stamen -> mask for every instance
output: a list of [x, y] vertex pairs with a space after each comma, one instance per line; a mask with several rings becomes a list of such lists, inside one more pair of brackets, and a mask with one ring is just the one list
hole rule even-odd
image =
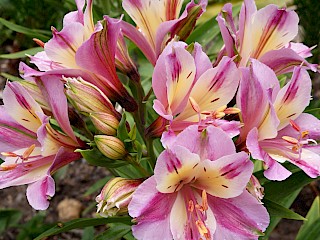
[[44, 42], [36, 38], [33, 38], [33, 41], [41, 47], [44, 48], [44, 44], [45, 46]]
[[228, 108], [225, 110], [224, 111], [225, 114], [237, 114], [241, 112], [242, 111], [238, 108], [236, 108], [230, 107], [232, 108]]
[[220, 107], [215, 111], [218, 112], [224, 112], [227, 108], [227, 106], [225, 105]]
[[289, 143], [293, 144], [297, 144], [300, 142], [298, 140], [292, 137], [288, 136], [283, 136], [282, 139]]
[[207, 195], [205, 190], [203, 190], [202, 193], [202, 206], [204, 210], [204, 211], [208, 210], [208, 206]]
[[28, 158], [31, 154], [35, 148], [35, 144], [31, 145], [28, 149], [25, 150], [21, 158], [24, 160], [27, 160]]
[[305, 130], [307, 131], [302, 131], [301, 136], [301, 138], [305, 138], [308, 134], [309, 136], [309, 131]]
[[11, 170], [15, 168], [16, 168], [17, 164], [11, 164], [9, 165], [2, 165], [0, 166], [1, 170], [6, 171]]
[[189, 200], [188, 206], [188, 210], [189, 212], [193, 212], [194, 210], [194, 204], [192, 200]]
[[290, 124], [296, 131], [300, 132], [301, 130], [299, 126], [292, 120], [290, 118]]
[[199, 218], [196, 222], [196, 225], [200, 234], [203, 235], [207, 234], [208, 233], [208, 229], [207, 228], [204, 224]]
[[1, 152], [1, 156], [2, 155], [6, 157], [18, 157], [18, 155], [12, 152]]

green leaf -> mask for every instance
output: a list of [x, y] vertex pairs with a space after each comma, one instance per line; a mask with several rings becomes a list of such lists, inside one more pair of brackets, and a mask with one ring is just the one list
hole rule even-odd
[[40, 240], [47, 237], [72, 230], [73, 229], [79, 229], [92, 226], [104, 225], [110, 223], [115, 223], [117, 222], [126, 224], [130, 225], [131, 223], [131, 218], [129, 217], [111, 217], [109, 218], [83, 218], [77, 219], [64, 223], [58, 223], [57, 225], [50, 229], [46, 231], [34, 239], [35, 240]]
[[303, 235], [299, 236], [300, 237], [296, 239], [299, 240], [319, 240], [320, 238], [320, 218], [319, 218], [311, 224], [306, 227]]
[[124, 239], [129, 240], [136, 240], [132, 234], [132, 231], [129, 232], [125, 235], [123, 237]]
[[123, 140], [129, 139], [129, 136], [126, 125], [126, 113], [124, 112], [123, 114], [117, 130], [117, 136], [120, 140], [125, 141]]
[[23, 80], [23, 79], [12, 75], [7, 73], [1, 73], [1, 77], [2, 76], [7, 79], [11, 81], [19, 81]]
[[115, 168], [123, 166], [129, 164], [125, 161], [121, 161], [110, 159], [103, 155], [97, 148], [92, 148], [94, 149], [89, 149], [85, 150], [77, 149], [76, 152], [80, 152], [85, 160], [90, 164], [95, 166], [99, 166], [109, 168]]
[[320, 224], [319, 226], [320, 220], [320, 198], [318, 195], [313, 202], [313, 203], [306, 217], [307, 220], [304, 223], [300, 229], [296, 238], [296, 240], [315, 239], [320, 239]]
[[96, 236], [95, 240], [107, 240], [105, 239], [112, 240], [116, 240], [120, 239], [129, 232], [131, 231], [131, 226], [125, 224], [121, 224], [117, 223], [118, 224], [110, 224], [109, 227], [111, 227], [101, 234], [97, 236]]
[[306, 220], [305, 218], [289, 209], [282, 206], [272, 201], [265, 198], [263, 200], [264, 204], [267, 209], [270, 216], [272, 216], [289, 219], [300, 220]]
[[0, 58], [9, 59], [17, 59], [27, 57], [26, 55], [28, 54], [29, 55], [33, 55], [41, 51], [43, 51], [43, 48], [41, 47], [34, 47], [36, 48], [32, 48], [25, 50], [13, 53], [7, 54], [2, 54], [1, 53]]
[[32, 37], [41, 39], [43, 41], [47, 41], [50, 39], [51, 33], [50, 31], [49, 31], [34, 29], [27, 28], [13, 23], [2, 18], [0, 18], [0, 23], [12, 30], [17, 32], [22, 33], [26, 35], [32, 36]]
[[22, 214], [19, 210], [11, 209], [0, 209], [0, 233], [1, 233], [9, 227], [13, 226], [18, 223], [22, 216]]
[[94, 237], [94, 228], [95, 227], [92, 226], [88, 227], [84, 228], [84, 229], [81, 240], [92, 240]]
[[[302, 188], [302, 187], [311, 182], [316, 180], [309, 177], [302, 171], [298, 169], [298, 172], [293, 173], [289, 178], [285, 180], [280, 182], [274, 181], [267, 181], [263, 184], [265, 191], [265, 198], [274, 202], [286, 208], [289, 208], [295, 199], [298, 195]], [[269, 226], [265, 233], [265, 236], [260, 239], [268, 239], [268, 236], [272, 231], [281, 219], [281, 217], [271, 216], [271, 218]]]
[[318, 179], [311, 178], [306, 175], [303, 171], [299, 171], [299, 172], [293, 174], [287, 179], [283, 181], [279, 182], [273, 181], [275, 182], [269, 182], [265, 184], [264, 185], [265, 191], [265, 195], [268, 199], [278, 203], [292, 193], [298, 189], [300, 189], [307, 184], [313, 181], [317, 180]]

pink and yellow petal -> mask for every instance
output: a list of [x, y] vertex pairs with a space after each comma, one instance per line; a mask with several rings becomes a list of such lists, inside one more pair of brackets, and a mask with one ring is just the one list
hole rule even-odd
[[296, 13], [292, 11], [284, 9], [280, 9], [275, 5], [269, 5], [264, 8], [259, 10], [254, 16], [252, 27], [252, 50], [251, 57], [258, 59], [262, 56], [267, 52], [271, 50], [281, 49], [293, 39], [297, 35], [298, 31], [298, 23], [299, 19]]
[[282, 129], [289, 124], [289, 121], [297, 118], [304, 110], [308, 106], [311, 99], [311, 80], [309, 75], [306, 70], [305, 70], [300, 67], [296, 67], [294, 71], [291, 81], [284, 87], [280, 91], [275, 101], [274, 105], [276, 113], [280, 121], [280, 125], [278, 126], [278, 130]]
[[155, 179], [157, 183], [157, 190], [162, 193], [171, 193], [179, 191], [185, 184], [187, 184], [197, 178], [198, 167], [200, 160], [199, 155], [190, 152], [187, 148], [179, 146], [171, 146], [170, 150], [166, 150], [159, 155], [156, 166], [154, 171], [155, 175]]
[[[173, 205], [176, 198], [176, 193], [172, 194], [167, 194], [159, 193], [156, 189], [156, 182], [153, 176], [141, 184], [137, 189], [133, 195], [130, 203], [128, 207], [129, 212], [130, 216], [134, 218], [138, 223], [132, 227], [133, 234], [137, 239], [146, 240], [153, 239], [158, 240], [167, 239], [171, 239], [173, 238], [172, 234], [170, 230], [170, 213]], [[155, 229], [162, 229], [162, 231], [152, 231]]]
[[253, 169], [253, 163], [249, 159], [248, 155], [244, 152], [240, 152], [222, 157], [214, 161], [207, 160], [203, 161], [199, 167], [200, 172], [198, 177], [193, 185], [198, 188], [203, 189], [209, 194], [213, 196], [224, 198], [232, 198], [237, 196], [241, 194], [245, 188], [251, 176]]
[[208, 202], [209, 206], [213, 212], [217, 222], [217, 227], [212, 239], [243, 240], [252, 239], [256, 239], [263, 234], [269, 224], [269, 215], [266, 209], [252, 196], [245, 190], [240, 196], [234, 198], [228, 199], [224, 199], [208, 195]]
[[[198, 105], [200, 109], [200, 112], [207, 111], [214, 111], [220, 107], [228, 104], [234, 96], [236, 92], [238, 86], [239, 80], [239, 73], [237, 68], [233, 61], [229, 57], [224, 57], [221, 61], [217, 67], [209, 69], [202, 75], [200, 77], [192, 89], [190, 95]], [[183, 113], [180, 115], [184, 115]], [[189, 107], [190, 109], [190, 102]]]
[[7, 83], [7, 85], [3, 92], [4, 107], [6, 111], [10, 116], [13, 119], [22, 126], [31, 131], [35, 133], [40, 126], [41, 126], [41, 122], [40, 118], [43, 114], [42, 109], [24, 88], [20, 84], [16, 83]]
[[82, 44], [84, 40], [83, 31], [84, 33], [84, 28], [82, 24], [75, 22], [66, 26], [59, 32], [55, 29], [53, 29], [53, 38], [45, 44], [44, 49], [48, 57], [53, 61], [65, 67], [70, 68], [75, 68], [73, 69], [79, 68], [75, 60], [75, 55], [77, 50]]

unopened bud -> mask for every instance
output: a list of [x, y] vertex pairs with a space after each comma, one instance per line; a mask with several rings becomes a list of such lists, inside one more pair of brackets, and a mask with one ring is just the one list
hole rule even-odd
[[96, 144], [99, 150], [107, 157], [115, 160], [124, 158], [127, 154], [124, 143], [119, 139], [115, 137], [111, 136], [103, 135], [95, 135], [94, 138]]
[[122, 177], [117, 177], [108, 181], [102, 190], [100, 194], [95, 198], [98, 203], [97, 208], [97, 212], [103, 217], [107, 217], [124, 214], [128, 212], [128, 206], [132, 198], [132, 195], [137, 188], [142, 182], [142, 180], [138, 179], [137, 180], [121, 178]]
[[248, 183], [246, 188], [249, 193], [254, 197], [261, 203], [264, 196], [264, 189], [261, 185], [258, 179], [253, 175], [252, 175]]
[[90, 113], [90, 118], [93, 124], [96, 128], [98, 130], [103, 133], [107, 135], [114, 135], [116, 134], [119, 123], [118, 119], [112, 115], [110, 114], [99, 112], [92, 112], [94, 113]]
[[80, 77], [76, 78], [63, 78], [66, 82], [66, 88], [67, 86], [66, 94], [71, 102], [75, 108], [81, 112], [87, 113], [98, 112], [102, 112], [114, 115], [115, 110], [112, 104], [108, 98], [99, 88], [92, 84], [84, 80]]

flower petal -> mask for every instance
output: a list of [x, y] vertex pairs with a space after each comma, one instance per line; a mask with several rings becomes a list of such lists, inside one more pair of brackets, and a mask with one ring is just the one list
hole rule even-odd
[[[239, 73], [237, 68], [235, 64], [230, 57], [224, 57], [221, 61], [217, 67], [208, 70], [203, 74], [200, 77], [194, 85], [191, 91], [190, 96], [197, 104], [199, 106], [200, 112], [209, 111], [209, 112], [217, 110], [220, 107], [228, 104], [234, 96], [236, 92], [238, 86], [239, 80]], [[185, 109], [174, 121], [199, 121], [198, 117], [194, 118], [197, 114], [193, 108], [189, 100]]]
[[283, 47], [287, 44], [297, 35], [298, 31], [298, 23], [299, 19], [297, 14], [293, 11], [288, 10], [284, 9], [280, 9], [275, 5], [269, 5], [259, 10], [254, 16], [254, 19], [252, 25], [252, 42], [245, 42], [242, 44], [252, 44], [252, 50], [251, 57], [258, 59], [262, 56], [267, 52], [271, 50], [279, 49]]
[[309, 63], [302, 57], [297, 53], [291, 49], [286, 48], [282, 48], [282, 49], [270, 51], [266, 53], [258, 60], [267, 65], [278, 75], [290, 72], [292, 72], [295, 66], [299, 66], [303, 65], [304, 68], [309, 69], [315, 72], [317, 71], [317, 64], [311, 64]]
[[16, 82], [12, 83], [8, 82], [5, 89], [4, 88], [3, 95], [4, 107], [6, 111], [10, 116], [13, 119], [22, 126], [35, 133], [40, 126], [41, 126], [41, 122], [40, 118], [43, 114], [43, 112], [39, 105], [36, 102], [30, 95], [21, 85]]
[[158, 28], [161, 23], [165, 21], [170, 20], [177, 18], [180, 11], [181, 7], [183, 1], [180, 0], [176, 1], [167, 1], [169, 0], [161, 1], [157, 1], [135, 0], [124, 0], [122, 4], [124, 9], [128, 14], [134, 21], [148, 40], [148, 41], [152, 46], [155, 50], [156, 42], [156, 33]]
[[49, 201], [48, 201], [55, 193], [55, 184], [53, 178], [49, 175], [44, 178], [40, 180], [29, 185], [26, 193], [29, 204], [35, 209], [38, 210], [44, 210], [48, 208], [49, 206]]
[[274, 104], [275, 110], [280, 121], [280, 125], [278, 126], [278, 130], [280, 130], [289, 124], [290, 119], [293, 120], [297, 118], [304, 110], [309, 104], [311, 97], [311, 80], [309, 75], [306, 70], [302, 69], [300, 66], [294, 69], [292, 78], [290, 82], [286, 86], [281, 89], [278, 95]]
[[[131, 201], [128, 207], [129, 213], [131, 217], [135, 218], [138, 223], [137, 225], [132, 226], [133, 235], [138, 239], [145, 240], [155, 239], [156, 240], [171, 239], [173, 238], [172, 234], [170, 230], [170, 213], [173, 205], [176, 198], [176, 193], [172, 194], [167, 194], [159, 193], [156, 189], [156, 182], [154, 177], [150, 177], [140, 185], [134, 193]], [[156, 229], [163, 229], [160, 231], [153, 231]]]
[[226, 3], [228, 4], [225, 4], [221, 11], [216, 18], [216, 19], [218, 23], [223, 40], [225, 46], [225, 50], [227, 54], [227, 56], [232, 57], [235, 55], [235, 50], [234, 52], [235, 46], [235, 41], [236, 31], [232, 15], [232, 4], [230, 3]]
[[64, 85], [60, 79], [61, 78], [54, 75], [49, 75], [40, 77], [41, 83], [39, 80], [38, 85], [41, 90], [43, 95], [46, 99], [50, 106], [52, 112], [59, 125], [64, 132], [72, 139], [76, 142], [77, 141], [72, 128], [70, 124], [68, 110], [68, 105], [66, 96], [64, 92]]
[[75, 60], [75, 55], [78, 48], [80, 47], [84, 40], [84, 28], [82, 24], [77, 22], [67, 25], [59, 32], [55, 29], [53, 29], [53, 38], [46, 43], [44, 47], [47, 56], [53, 61], [67, 68], [72, 68], [74, 69], [79, 68]]
[[267, 227], [269, 224], [269, 215], [266, 209], [252, 196], [245, 190], [241, 195], [235, 198], [228, 199], [224, 199], [208, 195], [208, 202], [209, 206], [213, 212], [217, 222], [217, 227], [213, 239], [224, 239], [231, 240], [236, 239], [238, 240], [257, 239]]
[[204, 189], [208, 193], [213, 196], [224, 198], [232, 198], [237, 196], [241, 194], [245, 188], [251, 176], [253, 169], [253, 163], [249, 159], [248, 155], [244, 152], [240, 152], [222, 157], [214, 161], [204, 160], [199, 167], [200, 171], [199, 176], [196, 181], [193, 185], [200, 189]]
[[[112, 91], [108, 94], [105, 94], [109, 97], [113, 99], [111, 100], [118, 101], [128, 111], [134, 111], [137, 107], [136, 103], [126, 90], [116, 74], [115, 57], [117, 40], [120, 32], [121, 20], [113, 19], [105, 16], [104, 21], [102, 23], [103, 28], [97, 31], [91, 35], [90, 39], [85, 42], [78, 50], [76, 54], [76, 61], [79, 66], [96, 74], [105, 77], [100, 79], [100, 82], [104, 80], [103, 84], [105, 85], [102, 89], [106, 87]], [[83, 79], [87, 80], [86, 78]]]
[[[164, 52], [162, 53], [163, 58], [160, 57], [155, 67], [153, 75], [153, 87], [157, 98], [167, 110], [170, 114], [175, 115], [182, 111], [187, 103], [188, 99], [188, 95], [193, 84], [196, 71], [194, 60], [191, 54], [183, 47], [180, 46], [185, 44], [176, 43], [176, 44], [168, 45]], [[159, 82], [165, 79], [166, 86], [162, 83]], [[164, 96], [160, 94], [165, 92], [164, 89], [166, 90], [166, 94]]]
[[156, 166], [154, 172], [155, 173], [154, 177], [157, 183], [157, 190], [162, 193], [171, 193], [179, 191], [183, 186], [185, 184], [187, 184], [197, 177], [198, 167], [200, 160], [199, 155], [190, 152], [187, 148], [179, 146], [171, 146], [170, 150], [166, 150], [161, 153], [158, 158]]
[[272, 93], [268, 92], [259, 81], [261, 75], [256, 75], [256, 73], [252, 70], [253, 66], [249, 68], [242, 68], [242, 76], [239, 89], [237, 96], [237, 107], [241, 109], [241, 115], [244, 126], [240, 131], [240, 138], [238, 142], [245, 141], [247, 135], [250, 130], [255, 127], [259, 128], [261, 126], [269, 126], [267, 127], [263, 127], [261, 133], [259, 131], [259, 139], [276, 137], [277, 131], [278, 120], [275, 115], [271, 101]]

